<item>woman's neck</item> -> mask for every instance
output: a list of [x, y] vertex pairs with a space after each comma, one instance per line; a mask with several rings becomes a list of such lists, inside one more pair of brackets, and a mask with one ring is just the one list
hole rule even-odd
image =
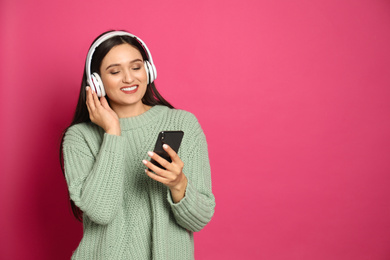
[[119, 118], [125, 118], [138, 116], [149, 110], [152, 107], [147, 105], [146, 105], [141, 102], [138, 104], [137, 104], [130, 106], [113, 107], [112, 109], [116, 112]]

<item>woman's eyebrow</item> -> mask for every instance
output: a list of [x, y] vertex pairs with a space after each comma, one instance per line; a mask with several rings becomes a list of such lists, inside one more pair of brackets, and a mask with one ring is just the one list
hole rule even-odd
[[[137, 62], [143, 62], [142, 59], [137, 59], [130, 61], [130, 64]], [[106, 69], [107, 70], [112, 67], [119, 66], [122, 64], [113, 64], [109, 65]]]

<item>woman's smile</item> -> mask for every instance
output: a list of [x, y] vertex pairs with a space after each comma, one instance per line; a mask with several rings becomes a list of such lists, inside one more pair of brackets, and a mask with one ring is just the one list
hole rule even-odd
[[122, 91], [126, 94], [131, 94], [135, 93], [138, 89], [138, 85], [133, 85], [135, 86], [126, 86], [121, 88], [121, 92]]

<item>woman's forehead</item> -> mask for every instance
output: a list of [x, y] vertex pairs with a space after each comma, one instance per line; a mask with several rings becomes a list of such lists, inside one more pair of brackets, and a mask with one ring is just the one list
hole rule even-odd
[[109, 63], [113, 62], [118, 63], [123, 63], [130, 62], [134, 60], [138, 59], [142, 60], [142, 56], [139, 50], [133, 46], [129, 44], [121, 44], [113, 47], [106, 55], [103, 59], [102, 63]]

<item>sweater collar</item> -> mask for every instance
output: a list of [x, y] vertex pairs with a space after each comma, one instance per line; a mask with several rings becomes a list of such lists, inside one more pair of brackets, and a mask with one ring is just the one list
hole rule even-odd
[[125, 118], [121, 118], [119, 119], [121, 128], [121, 130], [129, 130], [144, 126], [145, 125], [150, 123], [156, 119], [160, 114], [170, 108], [160, 105], [156, 105], [152, 107], [147, 111], [138, 116]]

